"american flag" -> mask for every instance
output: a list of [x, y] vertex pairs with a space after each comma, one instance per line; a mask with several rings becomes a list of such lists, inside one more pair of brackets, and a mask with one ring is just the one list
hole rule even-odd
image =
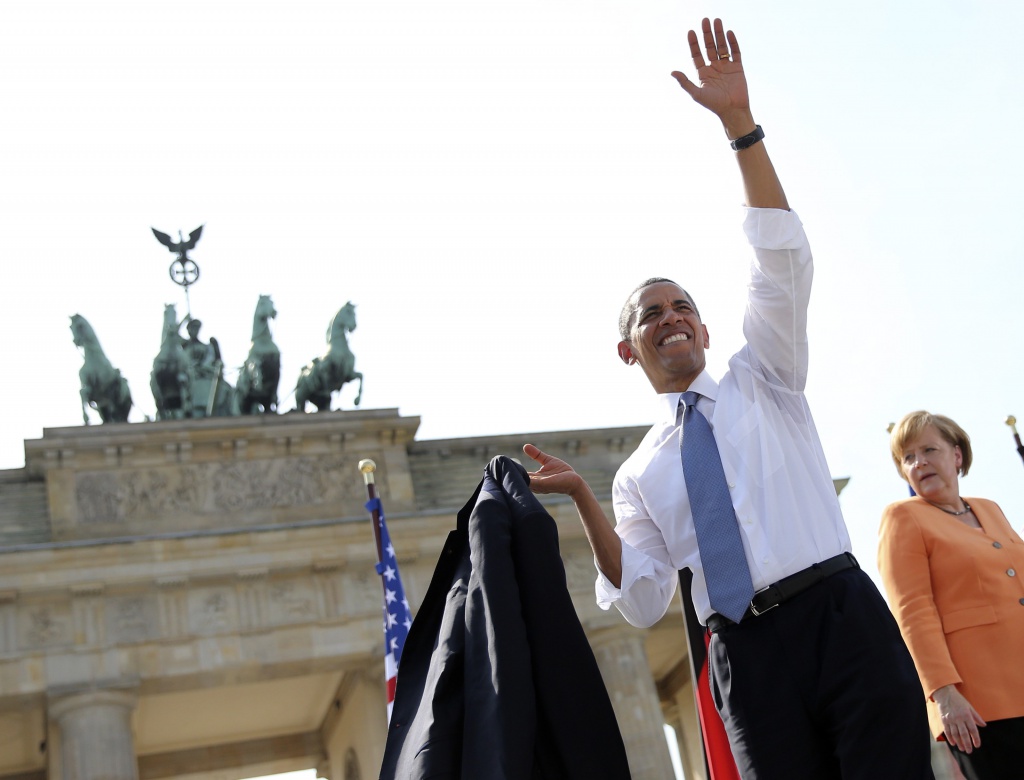
[[384, 599], [383, 608], [383, 625], [385, 637], [385, 672], [387, 692], [387, 714], [389, 722], [394, 702], [398, 669], [404, 644], [412, 623], [412, 615], [401, 580], [394, 549], [387, 530], [383, 508], [379, 497], [375, 497], [366, 503], [366, 509], [378, 519], [380, 536], [381, 560], [376, 566], [376, 571], [382, 578]]

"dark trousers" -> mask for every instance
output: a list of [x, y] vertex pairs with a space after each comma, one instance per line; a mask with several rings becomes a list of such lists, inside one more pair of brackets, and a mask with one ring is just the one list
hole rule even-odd
[[1024, 716], [1008, 719], [989, 721], [987, 725], [979, 728], [981, 743], [980, 748], [974, 748], [971, 754], [967, 754], [947, 744], [966, 780], [1019, 780], [1024, 774]]
[[921, 780], [933, 778], [930, 762], [930, 742], [924, 696], [916, 670], [889, 609], [869, 577], [858, 569], [849, 569], [832, 576], [766, 614], [725, 627], [713, 635], [709, 649], [712, 693], [723, 719], [737, 765], [744, 780], [814, 780], [832, 778], [867, 780]]

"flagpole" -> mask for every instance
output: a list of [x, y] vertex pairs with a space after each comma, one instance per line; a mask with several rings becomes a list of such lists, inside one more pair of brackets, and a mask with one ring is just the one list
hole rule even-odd
[[404, 644], [412, 622], [411, 612], [400, 577], [394, 548], [387, 530], [383, 507], [376, 491], [374, 473], [376, 466], [373, 460], [363, 459], [357, 464], [363, 476], [369, 499], [365, 506], [371, 515], [378, 560], [375, 570], [381, 578], [383, 601], [384, 657], [387, 710], [387, 718], [390, 723], [397, 687], [397, 675]]
[[371, 514], [373, 522], [373, 530], [379, 562], [383, 561], [383, 553], [380, 529], [380, 515], [379, 504], [374, 500], [377, 499], [374, 475], [376, 465], [374, 461], [370, 459], [364, 459], [359, 461], [358, 466], [363, 476], [366, 487], [369, 501], [375, 504], [371, 510]]
[[1016, 428], [1016, 419], [1014, 415], [1009, 415], [1004, 422], [1011, 428], [1016, 445], [1017, 450], [1023, 461], [1024, 459], [1024, 446], [1022, 443], [1021, 438]]

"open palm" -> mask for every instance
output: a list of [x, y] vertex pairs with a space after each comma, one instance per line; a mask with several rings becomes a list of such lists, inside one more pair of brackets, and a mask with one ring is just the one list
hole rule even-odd
[[741, 59], [741, 55], [735, 35], [732, 31], [725, 32], [719, 19], [715, 20], [713, 30], [710, 20], [704, 19], [702, 23], [703, 40], [705, 52], [702, 53], [697, 33], [691, 29], [688, 34], [688, 42], [692, 59], [697, 71], [698, 85], [691, 82], [683, 73], [676, 71], [672, 73], [683, 88], [695, 101], [719, 116], [738, 110], [749, 111], [749, 101], [747, 85]]

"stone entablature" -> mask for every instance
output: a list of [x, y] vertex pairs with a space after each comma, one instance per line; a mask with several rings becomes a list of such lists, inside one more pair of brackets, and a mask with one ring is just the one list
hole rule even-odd
[[305, 415], [274, 415], [135, 424], [110, 424], [98, 427], [47, 429], [42, 439], [26, 442], [26, 478], [45, 478], [52, 541], [152, 535], [213, 529], [255, 527], [309, 520], [361, 516], [366, 498], [356, 465], [361, 458], [370, 457], [378, 462], [378, 481], [390, 500], [390, 510], [401, 512], [415, 509], [406, 451], [418, 428], [419, 418], [402, 418], [394, 409]]
[[236, 680], [247, 665], [258, 675], [262, 664], [300, 664], [337, 669], [356, 658], [362, 663], [373, 661], [380, 653], [380, 581], [373, 569], [376, 556], [368, 521], [265, 534], [257, 533], [40, 550], [0, 556], [4, 568], [0, 598], [0, 698], [40, 693], [59, 687], [96, 685], [106, 680], [133, 679], [146, 692], [193, 685], [189, 678]]

